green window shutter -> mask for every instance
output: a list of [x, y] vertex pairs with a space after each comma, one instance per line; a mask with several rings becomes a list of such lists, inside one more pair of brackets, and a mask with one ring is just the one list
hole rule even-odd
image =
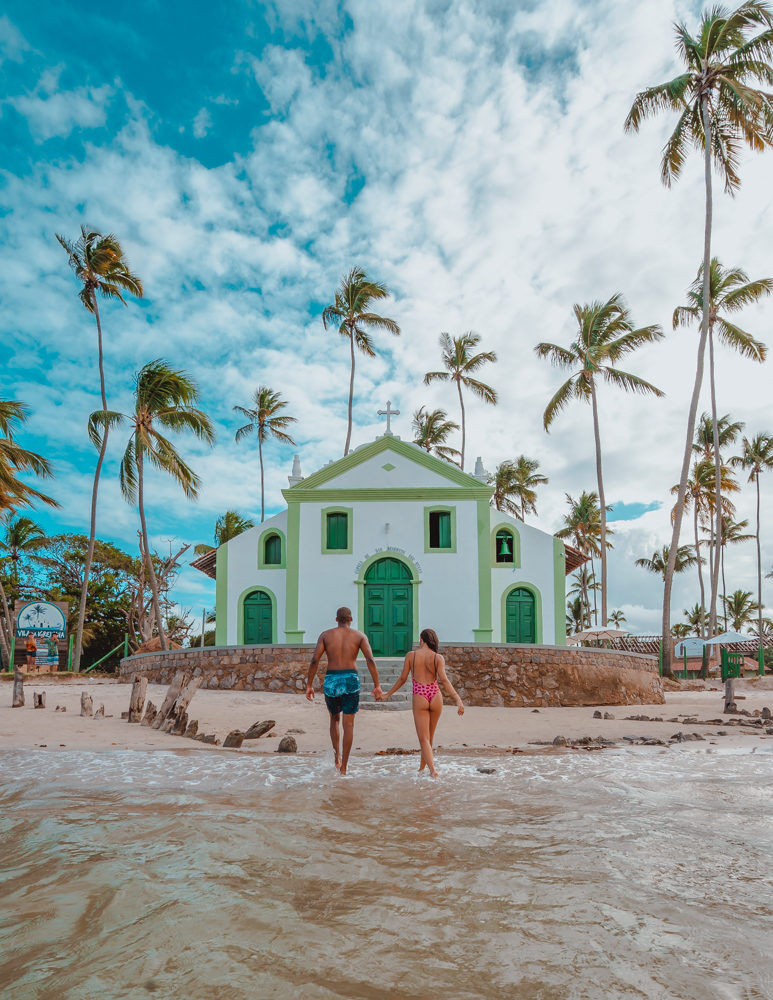
[[264, 561], [266, 565], [281, 565], [281, 538], [277, 535], [273, 535], [265, 540]]
[[429, 512], [429, 545], [431, 549], [450, 549], [452, 546], [451, 527], [451, 516], [450, 512], [435, 511]]
[[348, 517], [346, 513], [336, 513], [331, 513], [327, 515], [327, 547], [329, 550], [348, 549]]

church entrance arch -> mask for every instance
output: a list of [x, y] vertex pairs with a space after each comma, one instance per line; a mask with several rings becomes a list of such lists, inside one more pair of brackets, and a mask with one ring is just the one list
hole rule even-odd
[[364, 586], [364, 626], [374, 654], [378, 657], [403, 656], [412, 648], [413, 626], [413, 585], [411, 573], [407, 566], [397, 559], [384, 558], [376, 561], [366, 570]]
[[273, 612], [272, 599], [265, 591], [256, 589], [248, 594], [244, 599], [243, 606], [243, 641], [244, 645], [261, 644], [270, 644], [274, 641], [273, 636]]
[[506, 616], [506, 642], [527, 644], [536, 642], [536, 628], [535, 597], [531, 590], [521, 587], [516, 587], [508, 593], [505, 606]]

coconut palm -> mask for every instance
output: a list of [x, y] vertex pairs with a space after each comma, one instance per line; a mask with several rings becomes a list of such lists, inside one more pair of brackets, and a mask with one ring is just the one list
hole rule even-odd
[[738, 589], [727, 597], [723, 597], [725, 612], [728, 618], [730, 629], [734, 631], [739, 631], [755, 622], [755, 618], [758, 618], [758, 625], [761, 635], [762, 625], [762, 608], [753, 598], [752, 592]]
[[683, 614], [686, 620], [686, 624], [690, 630], [688, 634], [700, 637], [704, 635], [706, 621], [705, 610], [698, 602], [690, 609], [684, 609]]
[[323, 327], [337, 326], [340, 334], [349, 340], [351, 364], [348, 406], [348, 421], [344, 455], [349, 454], [352, 431], [352, 416], [355, 370], [355, 347], [368, 357], [375, 357], [375, 351], [369, 330], [385, 330], [396, 336], [400, 335], [400, 328], [395, 321], [369, 311], [373, 302], [388, 297], [390, 293], [384, 284], [368, 279], [363, 268], [353, 267], [342, 280], [333, 302], [322, 311]]
[[[734, 521], [723, 513], [720, 546], [721, 575], [722, 583], [722, 595], [726, 597], [725, 562], [725, 550], [728, 545], [733, 545], [754, 539], [756, 535], [746, 533], [749, 524], [748, 520]], [[727, 618], [725, 614], [723, 630], [728, 631]], [[713, 540], [713, 530], [709, 530], [708, 537]]]
[[497, 354], [491, 351], [472, 353], [481, 341], [481, 336], [470, 331], [452, 339], [448, 333], [441, 333], [439, 340], [442, 362], [446, 370], [429, 372], [424, 377], [424, 383], [428, 385], [435, 381], [447, 382], [452, 381], [456, 383], [461, 411], [462, 445], [460, 467], [464, 469], [466, 441], [466, 419], [462, 389], [466, 388], [480, 399], [493, 405], [497, 404], [498, 398], [496, 390], [471, 376], [485, 364], [497, 362]]
[[[702, 14], [698, 35], [692, 36], [684, 24], [676, 24], [677, 48], [686, 70], [670, 81], [638, 93], [625, 123], [625, 131], [638, 131], [643, 120], [666, 110], [679, 113], [677, 124], [664, 149], [661, 164], [661, 177], [666, 187], [679, 177], [690, 146], [703, 151], [705, 195], [702, 316], [694, 385], [689, 412], [685, 446], [670, 554], [676, 560], [689, 473], [692, 442], [703, 375], [704, 357], [709, 328], [711, 239], [713, 206], [712, 193], [712, 164], [724, 179], [726, 192], [733, 194], [741, 182], [737, 171], [739, 150], [743, 144], [760, 151], [773, 141], [773, 100], [769, 94], [751, 87], [749, 82], [773, 83], [773, 14], [768, 3], [758, 0], [748, 0], [732, 12], [717, 4]], [[671, 674], [670, 603], [674, 568], [669, 565], [664, 588], [663, 623], [664, 673]]]
[[597, 376], [627, 391], [662, 396], [663, 392], [639, 377], [616, 368], [621, 359], [644, 345], [653, 343], [663, 337], [662, 329], [656, 325], [635, 329], [622, 295], [616, 294], [607, 301], [573, 306], [578, 327], [577, 336], [568, 349], [551, 343], [541, 343], [534, 349], [538, 357], [547, 358], [557, 367], [575, 371], [558, 390], [548, 404], [543, 417], [544, 429], [548, 431], [557, 414], [575, 398], [591, 404], [592, 409], [596, 460], [597, 485], [600, 511], [601, 599], [602, 626], [607, 624], [607, 608], [606, 515], [597, 396]]
[[581, 595], [577, 595], [574, 599], [567, 601], [566, 610], [566, 626], [567, 634], [571, 635], [584, 629], [590, 627], [590, 621], [588, 617], [584, 601]]
[[[635, 561], [635, 565], [659, 575], [664, 579], [666, 573], [669, 557], [669, 545], [664, 545], [661, 550], [655, 551], [651, 557], [640, 558]], [[680, 573], [699, 562], [692, 545], [682, 545], [677, 555], [675, 572]]]
[[498, 466], [492, 480], [495, 490], [491, 502], [498, 511], [504, 510], [524, 522], [527, 513], [537, 515], [536, 503], [537, 499], [536, 486], [545, 485], [549, 482], [548, 478], [537, 472], [540, 466], [540, 461], [521, 455], [514, 461], [505, 461]]
[[[105, 235], [81, 225], [81, 235], [75, 243], [58, 234], [56, 238], [68, 255], [68, 262], [81, 285], [79, 297], [85, 309], [94, 316], [97, 330], [97, 355], [102, 409], [107, 411], [107, 406], [103, 351], [103, 337], [98, 298], [116, 299], [126, 305], [123, 292], [139, 298], [144, 294], [142, 280], [131, 271], [122, 246], [114, 234]], [[89, 543], [86, 555], [80, 598], [73, 664], [74, 671], [79, 670], [82, 649], [87, 597], [96, 536], [96, 516], [100, 476], [108, 441], [107, 429], [102, 436], [92, 489]]]
[[[594, 558], [601, 554], [601, 524], [602, 520], [597, 493], [584, 491], [576, 501], [571, 495], [566, 494], [566, 499], [569, 506], [569, 513], [564, 516], [564, 527], [554, 533], [557, 538], [570, 538], [573, 546], [591, 559], [592, 577], [595, 583], [595, 567]], [[606, 549], [613, 548], [608, 536], [614, 534], [612, 529], [606, 528]], [[595, 610], [595, 594], [594, 596], [594, 614]], [[589, 599], [586, 595], [589, 608]], [[612, 509], [608, 506], [607, 511]]]
[[413, 414], [414, 443], [418, 445], [427, 451], [458, 465], [459, 452], [445, 444], [449, 434], [453, 431], [459, 429], [459, 425], [447, 418], [447, 412], [439, 408], [429, 412], [422, 406]]
[[[764, 344], [726, 318], [747, 306], [756, 303], [773, 290], [773, 279], [749, 280], [747, 274], [739, 268], [726, 269], [715, 256], [711, 261], [709, 272], [709, 310], [708, 331], [710, 392], [712, 409], [711, 424], [715, 470], [715, 491], [721, 492], [721, 473], [722, 423], [717, 414], [714, 345], [715, 339], [732, 348], [743, 356], [761, 363], [767, 357], [767, 349]], [[688, 305], [676, 308], [673, 315], [673, 329], [698, 322], [702, 315], [703, 289], [703, 265], [688, 292]], [[719, 584], [719, 560], [714, 563], [709, 611], [709, 632], [714, 635], [716, 625], [716, 609]], [[743, 426], [736, 424], [725, 427], [725, 444], [732, 443]], [[717, 504], [715, 527], [717, 544], [721, 545], [721, 504]], [[698, 433], [705, 432], [708, 428], [699, 426]]]
[[[710, 414], [703, 412], [696, 426], [693, 447], [693, 452], [700, 454], [703, 459], [713, 462], [715, 453], [714, 440], [714, 422]], [[730, 445], [735, 443], [746, 425], [741, 421], [732, 421], [728, 413], [718, 418], [717, 422], [720, 454]]]
[[135, 376], [135, 405], [131, 415], [105, 410], [93, 412], [89, 421], [89, 433], [94, 445], [100, 448], [105, 431], [129, 423], [131, 432], [120, 466], [120, 486], [127, 503], [137, 504], [141, 523], [142, 555], [146, 564], [162, 651], [166, 651], [168, 646], [160, 609], [158, 584], [149, 543], [145, 506], [145, 463], [171, 476], [182, 488], [188, 499], [197, 500], [199, 479], [178, 453], [171, 441], [159, 432], [158, 427], [177, 433], [188, 431], [209, 445], [214, 443], [214, 429], [208, 416], [196, 406], [200, 395], [197, 382], [185, 371], [174, 369], [164, 360], [158, 359], [145, 365]]
[[614, 610], [609, 613], [609, 623], [619, 628], [628, 622], [623, 611], [621, 610]]
[[592, 622], [590, 600], [590, 595], [593, 591], [594, 602], [593, 607], [594, 616], [596, 612], [596, 594], [600, 588], [600, 584], [596, 580], [595, 576], [585, 563], [571, 577], [572, 585], [567, 593], [580, 597], [585, 608], [587, 620], [587, 626], [591, 628]]
[[744, 436], [742, 455], [732, 458], [730, 463], [749, 471], [748, 482], [755, 482], [756, 496], [756, 529], [757, 571], [759, 616], [758, 629], [762, 634], [762, 580], [760, 534], [760, 477], [762, 472], [773, 469], [773, 436], [762, 431], [749, 440]]
[[692, 634], [691, 626], [685, 622], [675, 623], [671, 628], [671, 634], [674, 639], [680, 640], [686, 638]]
[[253, 394], [253, 408], [244, 408], [237, 405], [232, 408], [250, 421], [236, 431], [235, 439], [237, 443], [255, 432], [258, 440], [261, 484], [261, 524], [265, 519], [265, 504], [263, 444], [270, 437], [283, 443], [294, 445], [295, 442], [285, 429], [291, 424], [297, 422], [296, 418], [281, 413], [288, 404], [278, 393], [265, 386], [259, 386]]
[[237, 510], [228, 510], [217, 519], [214, 534], [215, 546], [204, 543], [197, 544], [193, 550], [197, 556], [204, 555], [241, 534], [255, 525], [251, 519], [243, 517]]
[[25, 516], [17, 516], [9, 510], [0, 520], [0, 550], [11, 563], [11, 577], [14, 588], [18, 590], [20, 562], [24, 559], [34, 563], [41, 560], [37, 553], [44, 546], [47, 539], [44, 530], [30, 518]]

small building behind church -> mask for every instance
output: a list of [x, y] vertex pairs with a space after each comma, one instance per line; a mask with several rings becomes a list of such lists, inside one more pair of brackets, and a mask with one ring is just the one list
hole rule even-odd
[[367, 633], [376, 657], [402, 656], [412, 648], [422, 628], [434, 628], [443, 644], [528, 643], [565, 644], [565, 572], [585, 559], [553, 536], [491, 507], [492, 490], [479, 463], [475, 477], [388, 432], [303, 479], [297, 456], [288, 488], [282, 492], [288, 508], [196, 560], [193, 565], [216, 579], [216, 645], [294, 644], [314, 642], [321, 631], [332, 626], [338, 606], [350, 606], [356, 627]]

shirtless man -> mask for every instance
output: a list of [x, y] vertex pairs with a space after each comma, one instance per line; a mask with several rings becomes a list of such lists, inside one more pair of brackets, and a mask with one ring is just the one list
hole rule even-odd
[[[356, 663], [358, 652], [362, 650], [374, 684], [373, 694], [376, 701], [384, 697], [379, 681], [377, 668], [367, 636], [351, 627], [352, 613], [348, 607], [340, 607], [336, 615], [337, 626], [325, 631], [319, 636], [310, 665], [307, 679], [306, 696], [309, 701], [314, 701], [313, 681], [323, 654], [327, 653], [328, 665], [323, 687], [327, 707], [330, 714], [330, 735], [335, 754], [335, 766], [345, 775], [353, 741], [354, 715], [358, 711], [360, 686]], [[341, 751], [339, 722], [343, 713], [343, 746]]]

